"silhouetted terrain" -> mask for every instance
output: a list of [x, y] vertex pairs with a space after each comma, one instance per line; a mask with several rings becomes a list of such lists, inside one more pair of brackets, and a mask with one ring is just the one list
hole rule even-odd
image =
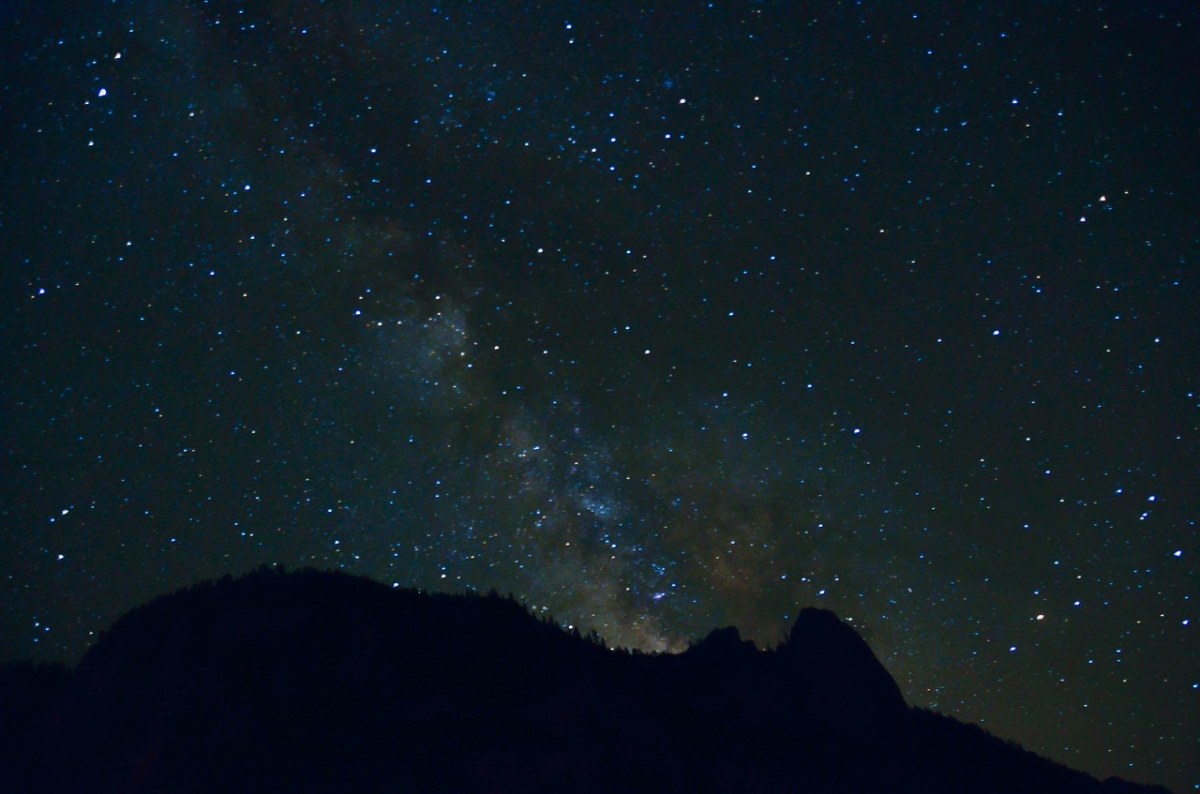
[[760, 652], [731, 628], [719, 629], [681, 655], [648, 655], [618, 651], [530, 616], [522, 606], [502, 597], [427, 595], [345, 575], [312, 571], [288, 573], [263, 570], [240, 579], [206, 583], [155, 600], [120, 619], [72, 672], [55, 666], [9, 665], [0, 674], [0, 781], [4, 791], [59, 792], [399, 791], [1046, 792], [1166, 791], [1111, 779], [1103, 783], [944, 716], [907, 707], [894, 681], [855, 631], [827, 610], [803, 610], [784, 645]]

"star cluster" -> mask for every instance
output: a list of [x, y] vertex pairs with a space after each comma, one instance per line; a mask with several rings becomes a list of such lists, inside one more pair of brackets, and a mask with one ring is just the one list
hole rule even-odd
[[763, 646], [781, 640], [801, 606], [827, 605], [859, 627], [914, 704], [937, 708], [1087, 771], [1190, 788], [1200, 785], [1196, 472], [1200, 472], [1199, 171], [1194, 90], [1200, 14], [1181, 3], [1103, 7], [839, 3], [802, 8], [784, 3], [555, 4], [251, 3], [32, 5], [5, 26], [3, 207], [3, 488], [0, 492], [3, 657], [74, 661], [121, 612], [165, 590], [265, 563], [337, 567], [410, 588], [499, 590], [615, 644], [677, 651], [715, 626], [733, 623]]

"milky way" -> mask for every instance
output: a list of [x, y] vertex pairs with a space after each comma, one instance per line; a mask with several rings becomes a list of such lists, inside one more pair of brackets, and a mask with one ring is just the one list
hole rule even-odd
[[790, 4], [448, 6], [357, 1], [341, 3], [197, 3], [17, 8], [4, 34], [3, 299], [2, 657], [74, 661], [118, 615], [160, 592], [262, 564], [336, 567], [408, 588], [509, 591], [541, 613], [624, 646], [677, 651], [715, 626], [734, 624], [765, 648], [781, 640], [801, 606], [825, 605], [854, 622], [915, 704], [937, 708], [1086, 771], [1189, 788], [1200, 783], [1200, 646], [1195, 627], [1200, 405], [1196, 103], [1198, 11], [1179, 3], [1087, 9], [839, 3], [799, 10]]

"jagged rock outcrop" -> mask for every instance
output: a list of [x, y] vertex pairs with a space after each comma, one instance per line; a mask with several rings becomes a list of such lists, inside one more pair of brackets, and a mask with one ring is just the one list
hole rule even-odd
[[896, 727], [906, 710], [906, 704], [899, 687], [858, 633], [831, 611], [806, 607], [800, 613], [785, 643], [779, 650], [800, 693], [800, 699], [815, 717], [829, 719], [833, 726], [842, 731], [868, 730], [880, 738]]

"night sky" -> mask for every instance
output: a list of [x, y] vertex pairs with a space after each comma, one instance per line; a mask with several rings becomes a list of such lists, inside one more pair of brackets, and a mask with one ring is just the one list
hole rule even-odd
[[167, 590], [267, 563], [339, 568], [402, 586], [444, 591], [496, 589], [618, 645], [676, 651], [720, 624], [773, 647], [804, 605], [832, 608], [863, 632], [913, 705], [933, 707], [1095, 775], [1200, 787], [1200, 10], [1191, 3], [703, 3], [435, 3], [431, 2], [3, 3], [1, 83], [0, 428], [0, 657], [76, 662], [98, 634], [129, 608]]

